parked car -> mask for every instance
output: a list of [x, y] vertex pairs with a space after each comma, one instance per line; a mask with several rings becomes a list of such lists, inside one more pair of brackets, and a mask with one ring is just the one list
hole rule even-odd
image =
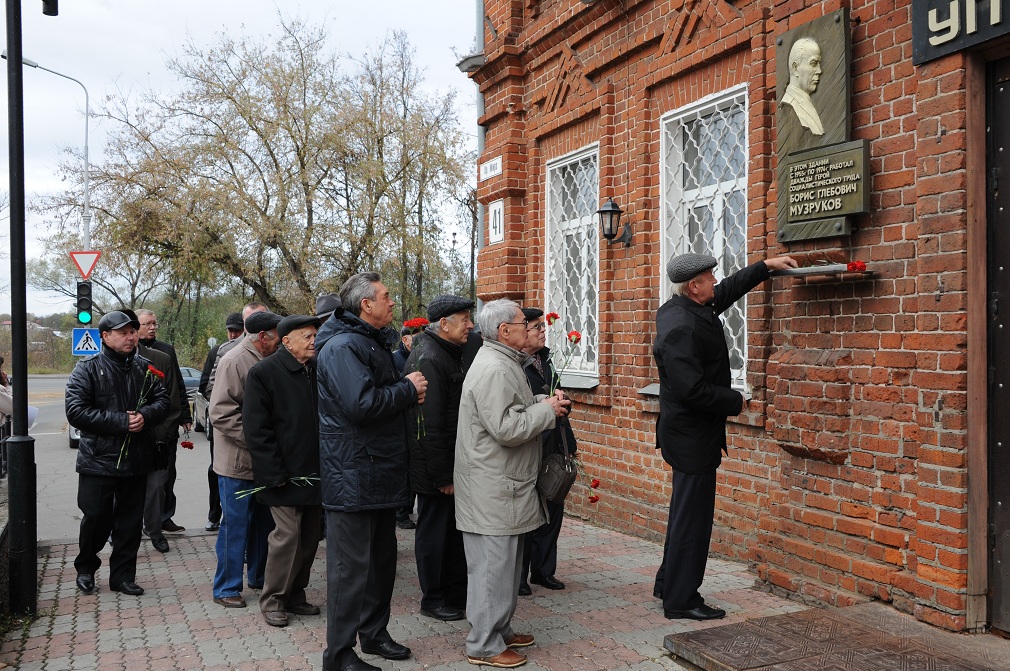
[[77, 428], [73, 426], [68, 424], [68, 437], [69, 447], [72, 449], [78, 449], [79, 447], [80, 432]]
[[189, 398], [192, 399], [197, 392], [199, 386], [201, 375], [201, 371], [191, 367], [182, 366], [180, 369], [183, 377]]

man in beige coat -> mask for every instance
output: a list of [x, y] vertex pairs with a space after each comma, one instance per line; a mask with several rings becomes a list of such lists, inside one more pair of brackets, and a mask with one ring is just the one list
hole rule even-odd
[[471, 664], [510, 668], [525, 664], [527, 658], [511, 649], [531, 645], [534, 636], [512, 632], [510, 623], [516, 608], [523, 553], [523, 534], [541, 527], [548, 519], [535, 485], [541, 461], [540, 433], [554, 426], [557, 417], [566, 416], [570, 403], [560, 391], [554, 396], [533, 395], [522, 366], [528, 356], [522, 350], [526, 343], [526, 320], [517, 303], [503, 299], [487, 303], [477, 318], [485, 341], [465, 377], [459, 414], [454, 471], [457, 528], [463, 533], [468, 582], [466, 615], [472, 627], [466, 642], [466, 657]]
[[248, 565], [248, 587], [258, 589], [263, 587], [268, 535], [274, 526], [269, 509], [256, 501], [254, 496], [236, 496], [239, 491], [255, 488], [252, 462], [243, 433], [242, 412], [247, 374], [254, 364], [277, 351], [280, 341], [277, 330], [281, 317], [271, 312], [254, 312], [245, 321], [245, 331], [250, 334], [221, 358], [210, 400], [210, 417], [216, 437], [214, 457], [214, 470], [219, 477], [219, 489], [223, 514], [216, 546], [218, 562], [213, 584], [213, 601], [227, 608], [239, 608], [247, 606], [242, 594], [243, 584], [243, 566]]

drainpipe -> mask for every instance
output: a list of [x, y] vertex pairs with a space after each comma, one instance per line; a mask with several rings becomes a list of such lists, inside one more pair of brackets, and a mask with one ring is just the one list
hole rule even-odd
[[[485, 46], [484, 35], [485, 9], [484, 0], [475, 0], [476, 8], [476, 31], [475, 35], [476, 43], [476, 53], [483, 54]], [[483, 204], [478, 201], [477, 206], [478, 229], [477, 236], [477, 259], [484, 245], [483, 232], [483, 225], [485, 218], [485, 209]], [[482, 156], [485, 148], [486, 132], [486, 127], [478, 123], [477, 134], [477, 153], [478, 157]], [[477, 92], [477, 115], [479, 120], [485, 112], [485, 98], [476, 82]], [[483, 301], [477, 298], [476, 303], [476, 308], [478, 312], [483, 308]], [[474, 271], [476, 275], [476, 265]]]

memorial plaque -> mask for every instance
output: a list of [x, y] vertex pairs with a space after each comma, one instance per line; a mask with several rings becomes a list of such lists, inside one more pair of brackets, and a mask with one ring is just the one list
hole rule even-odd
[[779, 239], [787, 241], [839, 235], [847, 231], [844, 217], [869, 211], [870, 184], [867, 172], [869, 164], [869, 142], [864, 139], [790, 154], [780, 168], [785, 174], [785, 189], [779, 195], [780, 202], [785, 201], [785, 218], [779, 221]]
[[[852, 227], [842, 211], [846, 209], [836, 198], [852, 195], [850, 184], [844, 188], [834, 185], [831, 197], [819, 198], [816, 191], [792, 192], [798, 161], [793, 155], [836, 146], [850, 141], [851, 47], [848, 8], [843, 8], [787, 32], [776, 40], [777, 118], [777, 216], [779, 241], [789, 242], [818, 237], [849, 234]], [[796, 224], [818, 220], [817, 226]], [[840, 208], [838, 212], [828, 210], [836, 205]], [[858, 172], [865, 176], [865, 166]], [[794, 197], [807, 199], [798, 202]]]

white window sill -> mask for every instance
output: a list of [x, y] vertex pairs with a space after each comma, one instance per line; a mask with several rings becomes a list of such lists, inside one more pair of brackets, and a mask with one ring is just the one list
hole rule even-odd
[[586, 375], [578, 375], [567, 373], [562, 373], [560, 377], [560, 387], [570, 389], [575, 389], [586, 390], [593, 389], [599, 386], [600, 382], [598, 377]]

